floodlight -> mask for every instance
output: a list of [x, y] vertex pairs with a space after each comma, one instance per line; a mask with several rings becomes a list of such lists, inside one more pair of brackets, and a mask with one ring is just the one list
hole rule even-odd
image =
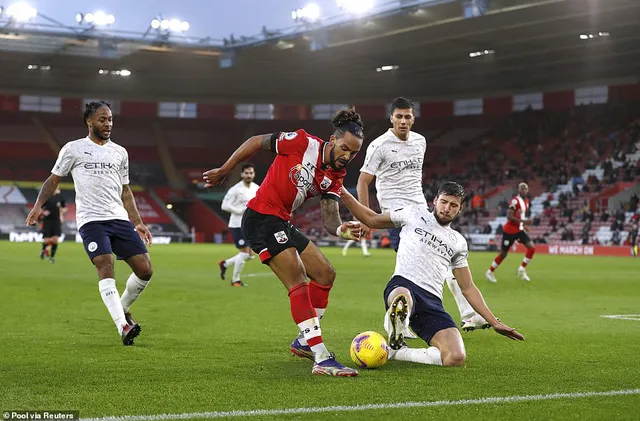
[[19, 22], [26, 22], [33, 18], [37, 16], [37, 10], [25, 2], [19, 2], [11, 5], [7, 8], [6, 13], [9, 18]]
[[296, 10], [292, 12], [292, 18], [295, 20], [301, 20], [305, 21], [312, 22], [316, 21], [320, 16], [321, 12], [320, 7], [315, 3], [309, 3], [305, 7]]
[[151, 22], [151, 27], [156, 30], [160, 28], [161, 24], [160, 20], [156, 18], [154, 18]]

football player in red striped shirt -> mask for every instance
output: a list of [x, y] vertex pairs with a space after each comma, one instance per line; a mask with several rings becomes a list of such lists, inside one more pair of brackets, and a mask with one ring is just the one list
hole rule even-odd
[[320, 322], [328, 303], [329, 292], [337, 275], [331, 264], [315, 245], [289, 222], [293, 212], [308, 199], [321, 195], [322, 223], [329, 233], [348, 240], [360, 240], [360, 223], [342, 222], [339, 212], [340, 194], [346, 172], [345, 167], [361, 149], [363, 140], [363, 125], [359, 115], [352, 109], [342, 109], [331, 119], [335, 130], [327, 142], [302, 130], [253, 136], [242, 144], [220, 168], [213, 169], [203, 173], [206, 188], [219, 185], [234, 167], [261, 150], [271, 151], [277, 155], [255, 197], [248, 204], [242, 220], [242, 229], [244, 237], [263, 263], [267, 264], [288, 290], [292, 316], [301, 331], [290, 347], [291, 352], [297, 356], [314, 360], [312, 374], [336, 376], [356, 376], [358, 372], [337, 362], [324, 345], [321, 334]]
[[514, 196], [507, 211], [507, 222], [502, 229], [504, 231], [501, 244], [501, 251], [485, 274], [487, 279], [492, 282], [497, 282], [494, 272], [500, 264], [507, 256], [510, 248], [516, 240], [523, 244], [527, 249], [525, 257], [521, 265], [517, 271], [517, 275], [522, 279], [526, 281], [531, 281], [526, 272], [526, 267], [533, 257], [536, 249], [527, 232], [532, 220], [526, 218], [526, 214], [529, 208], [528, 190], [528, 186], [525, 182], [518, 184], [518, 195]]

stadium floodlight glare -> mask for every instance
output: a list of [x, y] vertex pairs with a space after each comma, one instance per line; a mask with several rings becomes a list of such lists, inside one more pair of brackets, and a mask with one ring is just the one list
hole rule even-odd
[[397, 65], [384, 65], [375, 69], [378, 72], [382, 72], [395, 70], [399, 69], [399, 66]]
[[0, 8], [0, 15], [1, 17], [4, 11], [4, 9], [1, 5]]
[[190, 27], [190, 23], [188, 21], [184, 21], [175, 18], [169, 19], [164, 18], [160, 16], [153, 19], [150, 24], [151, 28], [157, 31], [172, 32], [184, 32], [188, 31]]
[[339, 8], [349, 13], [358, 14], [358, 15], [366, 13], [373, 9], [375, 2], [374, 0], [338, 0], [337, 3]]
[[119, 75], [125, 77], [127, 77], [131, 75], [131, 71], [130, 71], [126, 69], [123, 69], [118, 72], [120, 72]]
[[36, 17], [37, 15], [37, 10], [28, 4], [24, 2], [18, 2], [11, 5], [6, 9], [6, 13], [9, 18], [18, 22], [26, 22]]
[[320, 7], [315, 3], [309, 3], [304, 7], [300, 9], [293, 11], [291, 15], [294, 21], [301, 21], [314, 22], [319, 19], [321, 12]]
[[28, 70], [35, 70], [39, 67], [36, 65], [28, 65]]
[[490, 55], [494, 54], [495, 52], [496, 51], [492, 50], [485, 49], [485, 50], [474, 52], [469, 53], [469, 57], [472, 58], [483, 56]]
[[115, 16], [101, 11], [98, 11], [94, 13], [89, 12], [84, 14], [80, 13], [76, 13], [76, 22], [79, 24], [85, 23], [91, 26], [106, 26], [111, 25], [115, 23]]
[[585, 40], [589, 38], [589, 36], [585, 34], [581, 34], [580, 37], [580, 39]]

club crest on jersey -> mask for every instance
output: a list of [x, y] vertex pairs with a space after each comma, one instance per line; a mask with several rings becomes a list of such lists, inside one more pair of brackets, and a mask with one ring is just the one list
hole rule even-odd
[[297, 132], [288, 132], [282, 134], [281, 140], [292, 140], [296, 138], [298, 134]]
[[326, 190], [331, 186], [332, 182], [333, 181], [329, 178], [325, 176], [320, 184], [320, 186], [322, 190]]
[[279, 231], [274, 234], [274, 236], [276, 240], [279, 244], [283, 244], [287, 242], [288, 240], [288, 238], [285, 232], [283, 231]]

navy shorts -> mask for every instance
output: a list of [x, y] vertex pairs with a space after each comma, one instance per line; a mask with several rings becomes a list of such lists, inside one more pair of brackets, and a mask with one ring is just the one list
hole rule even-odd
[[240, 249], [241, 248], [248, 247], [248, 245], [244, 238], [244, 236], [241, 228], [230, 228], [232, 236], [233, 237], [236, 248]]
[[458, 328], [452, 317], [444, 310], [442, 302], [438, 297], [425, 290], [407, 279], [400, 276], [394, 276], [388, 283], [384, 292], [384, 296], [385, 308], [388, 309], [387, 298], [396, 287], [403, 287], [408, 289], [411, 293], [413, 301], [413, 306], [412, 313], [410, 317], [410, 326], [413, 331], [429, 345], [431, 340], [436, 333], [447, 328]]
[[147, 248], [131, 222], [122, 220], [110, 220], [108, 221], [102, 221], [90, 222], [84, 225], [80, 228], [79, 233], [83, 241], [84, 247], [90, 259], [93, 260], [96, 256], [115, 253], [118, 260], [124, 260], [136, 255], [148, 253]]
[[390, 237], [391, 244], [395, 252], [397, 252], [399, 247], [400, 239], [400, 233], [402, 229], [403, 228], [390, 228], [392, 229], [388, 229], [389, 239]]

